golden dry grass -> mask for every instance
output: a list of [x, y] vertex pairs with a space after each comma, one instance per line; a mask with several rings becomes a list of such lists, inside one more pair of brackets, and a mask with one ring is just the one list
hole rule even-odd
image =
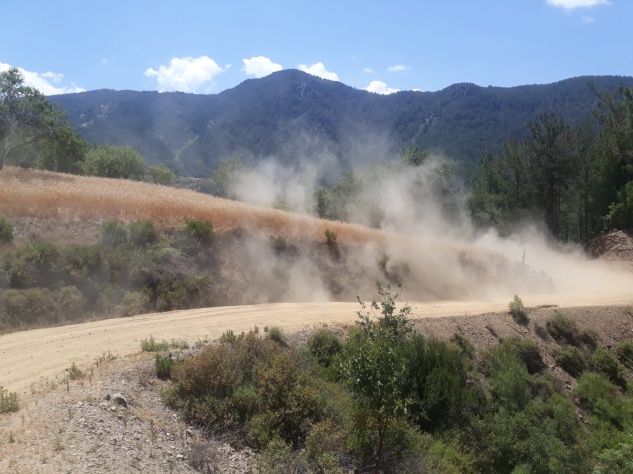
[[25, 217], [92, 220], [111, 219], [126, 220], [149, 219], [164, 227], [176, 226], [188, 219], [211, 221], [218, 232], [224, 232], [241, 226], [251, 232], [261, 232], [308, 240], [324, 240], [324, 233], [327, 228], [337, 233], [339, 240], [352, 244], [361, 244], [370, 241], [381, 242], [384, 235], [380, 231], [346, 223], [323, 220], [274, 209], [260, 207], [198, 193], [193, 191], [133, 181], [68, 175], [43, 171], [5, 167], [0, 173], [0, 214], [9, 217]]

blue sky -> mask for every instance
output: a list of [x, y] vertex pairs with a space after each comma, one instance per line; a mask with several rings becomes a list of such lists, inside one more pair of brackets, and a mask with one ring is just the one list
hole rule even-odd
[[12, 66], [20, 67], [28, 83], [49, 94], [106, 88], [214, 93], [233, 87], [248, 78], [259, 77], [280, 69], [298, 68], [358, 88], [386, 94], [398, 90], [438, 90], [458, 82], [470, 82], [480, 85], [510, 86], [551, 82], [582, 75], [633, 75], [633, 0], [400, 0], [386, 1], [324, 0], [307, 2], [282, 0], [187, 1], [103, 0], [0, 0], [0, 70]]

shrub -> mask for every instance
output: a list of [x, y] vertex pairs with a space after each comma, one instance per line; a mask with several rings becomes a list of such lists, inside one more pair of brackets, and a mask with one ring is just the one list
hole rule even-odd
[[125, 226], [116, 221], [107, 221], [102, 223], [100, 232], [101, 236], [101, 243], [107, 248], [114, 248], [128, 241], [128, 232]]
[[213, 305], [212, 283], [211, 278], [205, 274], [190, 274], [180, 277], [167, 279], [162, 281], [159, 281], [155, 290], [156, 306], [158, 311], [167, 311], [207, 306]]
[[68, 374], [68, 378], [71, 380], [77, 380], [83, 377], [84, 375], [80, 368], [73, 362], [70, 367], [71, 368], [67, 369]]
[[622, 364], [628, 368], [628, 369], [633, 370], [633, 342], [625, 341], [618, 344], [617, 349], [616, 348], [618, 358]]
[[460, 333], [455, 333], [451, 336], [450, 341], [459, 347], [461, 352], [463, 356], [471, 360], [474, 360], [476, 354], [476, 350], [473, 344], [464, 336]]
[[160, 165], [149, 166], [146, 171], [151, 182], [156, 184], [169, 185], [174, 181], [175, 177], [174, 173], [167, 166], [163, 164], [158, 164]]
[[75, 286], [66, 286], [61, 288], [54, 293], [54, 297], [61, 316], [70, 320], [81, 320], [83, 317], [86, 305], [86, 299], [81, 292]]
[[282, 347], [286, 347], [288, 345], [284, 334], [282, 329], [278, 327], [274, 326], [269, 328], [267, 337]]
[[185, 225], [185, 228], [188, 234], [198, 241], [203, 244], [208, 244], [212, 241], [214, 236], [214, 232], [213, 225], [209, 222], [202, 221], [196, 220], [188, 220]]
[[324, 234], [326, 239], [326, 243], [329, 245], [332, 245], [336, 243], [337, 238], [337, 234], [329, 229], [325, 230]]
[[24, 247], [18, 248], [9, 253], [5, 262], [5, 269], [8, 275], [11, 287], [21, 289], [38, 286], [43, 287], [47, 287], [55, 282], [59, 280], [58, 268], [59, 258], [58, 250], [54, 245], [41, 241], [34, 241]]
[[171, 353], [167, 354], [169, 355], [162, 356], [159, 354], [156, 355], [155, 360], [156, 374], [159, 379], [166, 380], [171, 378], [174, 361]]
[[533, 340], [516, 337], [512, 337], [503, 341], [501, 345], [508, 348], [512, 352], [522, 361], [525, 363], [529, 373], [534, 374], [540, 372], [545, 367], [538, 344]]
[[623, 377], [623, 368], [622, 366], [614, 355], [605, 349], [597, 349], [591, 357], [591, 365], [594, 370], [607, 376], [611, 382], [622, 387], [626, 388], [626, 382]]
[[83, 284], [87, 278], [99, 275], [102, 269], [101, 248], [97, 245], [86, 245], [72, 244], [65, 247], [60, 250], [60, 266], [64, 276], [65, 280], [75, 286]]
[[220, 343], [229, 344], [234, 344], [237, 340], [237, 338], [234, 333], [233, 330], [228, 329], [221, 335], [220, 340], [219, 338]]
[[517, 324], [526, 325], [529, 321], [525, 308], [521, 299], [515, 294], [513, 301], [509, 303], [509, 313]]
[[145, 164], [144, 159], [140, 153], [129, 146], [119, 147], [108, 145], [96, 148], [87, 152], [81, 168], [86, 175], [111, 178], [141, 180], [145, 171]]
[[586, 372], [578, 379], [578, 384], [574, 392], [578, 396], [581, 406], [602, 421], [608, 422], [617, 428], [621, 429], [629, 424], [633, 421], [633, 409], [630, 398], [624, 397], [618, 388], [613, 384], [602, 374], [591, 372]]
[[130, 240], [135, 246], [142, 247], [157, 242], [159, 238], [159, 234], [151, 220], [138, 220], [129, 224], [129, 230]]
[[556, 342], [574, 345], [578, 344], [579, 331], [575, 322], [568, 317], [556, 311], [552, 317], [547, 321], [546, 326], [548, 332]]
[[556, 363], [565, 371], [572, 376], [576, 378], [586, 369], [586, 364], [584, 355], [579, 349], [573, 346], [564, 346], [562, 347], [557, 347], [554, 352], [553, 356]]
[[0, 385], [0, 413], [6, 413], [11, 412], [18, 411], [19, 407], [19, 395], [15, 392], [8, 392], [5, 388]]
[[11, 325], [17, 327], [30, 326], [36, 324], [51, 324], [57, 322], [58, 318], [58, 307], [52, 293], [46, 289], [32, 289], [20, 290], [8, 289], [0, 293], [0, 312], [3, 308]]
[[330, 366], [334, 357], [342, 351], [343, 345], [336, 335], [327, 329], [321, 329], [316, 332], [308, 339], [307, 344], [309, 350], [312, 356], [316, 359], [318, 363], [326, 367]]
[[0, 242], [5, 242], [7, 243], [13, 241], [13, 227], [10, 221], [4, 217], [0, 217]]
[[148, 294], [144, 292], [131, 292], [124, 295], [121, 303], [122, 307], [121, 312], [121, 316], [126, 317], [138, 315], [147, 313], [151, 308], [150, 299]]
[[532, 393], [532, 380], [525, 364], [516, 354], [504, 347], [500, 346], [485, 354], [485, 368], [489, 375], [490, 388], [494, 398], [501, 407], [514, 411], [519, 411], [525, 408], [531, 399]]
[[596, 331], [587, 329], [579, 332], [578, 338], [578, 342], [586, 347], [591, 351], [595, 351], [598, 346], [599, 337]]
[[167, 351], [169, 348], [169, 343], [165, 340], [159, 342], [155, 340], [153, 336], [148, 339], [143, 339], [141, 342], [141, 351], [148, 352], [154, 352]]

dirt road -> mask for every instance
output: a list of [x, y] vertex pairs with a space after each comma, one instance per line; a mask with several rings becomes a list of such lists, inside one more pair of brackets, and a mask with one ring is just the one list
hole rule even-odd
[[[140, 341], [151, 336], [159, 340], [184, 339], [192, 343], [199, 339], [216, 338], [228, 329], [238, 332], [247, 331], [257, 325], [261, 330], [266, 326], [278, 326], [288, 331], [321, 326], [322, 323], [333, 324], [353, 323], [359, 308], [358, 303], [323, 303], [303, 304], [287, 303], [261, 305], [208, 308], [105, 320], [81, 324], [19, 332], [0, 336], [0, 386], [27, 396], [31, 391], [32, 384], [49, 380], [60, 380], [65, 370], [74, 362], [80, 367], [86, 367], [108, 351], [115, 355], [123, 356], [140, 351]], [[507, 306], [508, 299], [503, 302], [458, 302], [412, 303], [414, 318], [442, 317], [458, 315], [471, 315], [492, 312], [504, 312]], [[549, 304], [563, 306], [618, 305], [633, 303], [633, 296], [579, 297], [566, 297], [559, 295], [532, 296], [524, 301], [528, 307]]]

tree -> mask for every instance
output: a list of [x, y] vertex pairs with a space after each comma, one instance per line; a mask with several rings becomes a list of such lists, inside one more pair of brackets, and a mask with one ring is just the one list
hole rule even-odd
[[86, 155], [85, 161], [83, 165], [83, 170], [86, 175], [111, 178], [141, 180], [145, 172], [145, 162], [141, 154], [130, 146], [118, 147], [107, 145], [89, 151]]
[[175, 177], [174, 173], [167, 166], [163, 164], [147, 167], [147, 173], [151, 181], [156, 184], [169, 185], [174, 181]]
[[65, 173], [81, 174], [83, 162], [88, 148], [87, 142], [82, 138], [78, 136], [68, 124], [64, 124], [52, 132], [50, 138], [42, 142], [35, 162], [35, 166], [40, 169]]
[[54, 132], [65, 123], [65, 115], [51, 103], [36, 89], [24, 85], [24, 80], [17, 68], [12, 68], [0, 74], [0, 169], [2, 169], [6, 159], [19, 149], [28, 145], [50, 138]]
[[[404, 304], [396, 314], [396, 304], [399, 294], [393, 293], [388, 285], [384, 287], [377, 283], [380, 302], [373, 301], [367, 311], [366, 305], [359, 300], [361, 307], [359, 313], [358, 330], [352, 332], [345, 347], [339, 368], [342, 378], [354, 394], [369, 419], [367, 425], [374, 433], [376, 440], [374, 473], [380, 472], [387, 438], [394, 421], [404, 417], [406, 410], [405, 390], [407, 370], [406, 345], [407, 338], [411, 331], [409, 327], [407, 317], [411, 310], [410, 306]], [[374, 310], [380, 310], [382, 317], [373, 318]]]

